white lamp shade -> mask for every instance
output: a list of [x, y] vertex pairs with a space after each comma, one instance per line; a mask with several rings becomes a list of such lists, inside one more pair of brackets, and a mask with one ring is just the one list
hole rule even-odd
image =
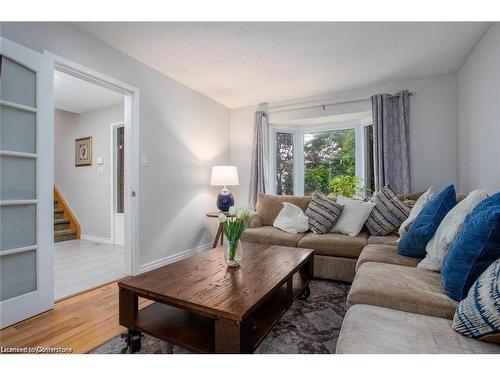
[[212, 168], [211, 179], [210, 184], [214, 186], [224, 186], [239, 185], [238, 175], [236, 166], [213, 166]]

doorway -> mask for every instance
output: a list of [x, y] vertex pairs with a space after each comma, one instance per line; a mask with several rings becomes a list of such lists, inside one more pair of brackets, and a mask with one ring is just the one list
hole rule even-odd
[[[61, 223], [56, 217], [56, 208], [61, 209], [61, 201], [65, 201], [68, 208], [73, 208], [73, 216], [80, 221], [80, 238], [70, 238], [66, 241], [59, 241], [54, 243], [54, 299], [59, 300], [137, 273], [137, 223], [132, 212], [137, 211], [136, 201], [138, 172], [134, 162], [137, 158], [138, 93], [137, 89], [88, 69], [66, 59], [47, 53], [54, 60], [54, 157], [54, 184], [59, 193], [54, 202], [54, 224]], [[64, 164], [66, 176], [60, 177], [59, 164]], [[75, 105], [74, 109], [62, 107], [66, 100]], [[60, 85], [57, 80], [62, 78], [74, 85]], [[69, 126], [68, 135], [60, 131], [64, 125]], [[60, 117], [71, 123], [61, 123]], [[65, 152], [58, 152], [62, 147]]]

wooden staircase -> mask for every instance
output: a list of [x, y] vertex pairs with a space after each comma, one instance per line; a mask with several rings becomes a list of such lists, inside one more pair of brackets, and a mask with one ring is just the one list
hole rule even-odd
[[64, 200], [56, 186], [54, 186], [54, 242], [66, 241], [69, 240], [80, 239], [81, 230], [79, 223], [66, 202]]

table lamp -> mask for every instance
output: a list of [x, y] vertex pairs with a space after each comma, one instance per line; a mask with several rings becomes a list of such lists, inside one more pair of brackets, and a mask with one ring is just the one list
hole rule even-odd
[[238, 175], [236, 166], [212, 166], [211, 179], [210, 185], [215, 186], [223, 186], [217, 197], [217, 206], [220, 211], [227, 212], [230, 207], [234, 205], [234, 200], [233, 196], [227, 187], [228, 186], [234, 186], [239, 185]]

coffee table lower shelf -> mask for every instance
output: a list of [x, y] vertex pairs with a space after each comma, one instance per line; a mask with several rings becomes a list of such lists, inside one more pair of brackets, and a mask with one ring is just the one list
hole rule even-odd
[[[136, 312], [133, 327], [128, 326], [129, 332], [133, 331], [145, 333], [196, 353], [217, 353], [216, 346], [215, 328], [217, 318], [211, 318], [199, 315], [179, 308], [170, 306], [160, 302], [156, 302]], [[308, 298], [310, 275], [297, 271], [292, 278], [291, 283], [286, 282], [282, 285], [265, 301], [242, 322], [240, 327], [246, 331], [242, 336], [245, 342], [241, 347], [241, 352], [250, 353], [254, 351], [296, 298], [301, 297]]]

